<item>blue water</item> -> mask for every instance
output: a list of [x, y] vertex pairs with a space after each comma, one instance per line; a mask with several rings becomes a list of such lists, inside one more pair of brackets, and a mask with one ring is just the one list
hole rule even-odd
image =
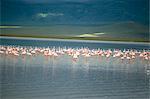
[[0, 44], [3, 45], [12, 45], [16, 46], [14, 45], [26, 46], [41, 47], [63, 47], [61, 48], [65, 47], [69, 48], [69, 47], [73, 48], [77, 48], [88, 47], [90, 49], [99, 49], [97, 48], [106, 49], [138, 49], [136, 50], [150, 49], [150, 44], [143, 44], [131, 43], [133, 44], [129, 43], [116, 43], [100, 42], [96, 42], [77, 41], [79, 42], [75, 41], [61, 40], [39, 40], [33, 39], [35, 40], [30, 39], [26, 40], [27, 39], [23, 39], [7, 38], [1, 38], [0, 40]]
[[[29, 56], [21, 57], [23, 56], [15, 57], [15, 56], [0, 54], [0, 79], [1, 77], [0, 88], [1, 88], [0, 93], [2, 99], [149, 99], [150, 94], [149, 87], [150, 89], [149, 80], [149, 76], [146, 72], [146, 69], [149, 68], [149, 61], [143, 61], [139, 59], [135, 59], [134, 61], [122, 61], [119, 59], [110, 57], [108, 60], [108, 58], [95, 56], [86, 59], [81, 56], [77, 61], [73, 61], [71, 57], [66, 55], [61, 56], [57, 57], [46, 57], [42, 55], [34, 56]], [[66, 41], [30, 40], [8, 39], [1, 39], [1, 45], [12, 45], [29, 46], [48, 47], [46, 46], [53, 47], [53, 46], [60, 47], [64, 47], [64, 46], [73, 48], [88, 47], [92, 49], [98, 48], [102, 48], [106, 49], [111, 48], [111, 49], [116, 48], [124, 49], [125, 48], [136, 49], [140, 50], [141, 49], [148, 49], [148, 45], [136, 44], [126, 44], [108, 43], [104, 43], [72, 42]]]

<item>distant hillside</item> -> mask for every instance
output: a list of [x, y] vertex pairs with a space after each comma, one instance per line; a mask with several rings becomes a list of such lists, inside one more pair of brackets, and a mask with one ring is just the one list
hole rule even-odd
[[[114, 23], [101, 26], [98, 26], [97, 29], [93, 30], [96, 32], [91, 32], [88, 34], [93, 34], [100, 37], [108, 37], [112, 38], [110, 37], [117, 38], [132, 38], [130, 39], [136, 38], [140, 38], [148, 40], [149, 38], [149, 28], [146, 26], [133, 22], [122, 22], [118, 23]], [[98, 31], [95, 31], [96, 30]]]
[[114, 34], [118, 33], [116, 34], [121, 33], [133, 33], [137, 34], [138, 33], [148, 33], [149, 31], [148, 32], [148, 27], [145, 26], [134, 22], [123, 22], [119, 23], [115, 23], [107, 25], [106, 25], [99, 27], [100, 32], [99, 30], [98, 32], [99, 32], [116, 33]]
[[147, 40], [149, 40], [149, 34], [148, 27], [145, 26], [134, 22], [120, 22], [118, 23], [112, 23], [100, 25], [59, 25], [41, 26], [19, 26], [19, 28], [13, 28], [9, 26], [1, 26], [0, 30], [2, 35], [17, 35], [38, 36], [36, 35], [41, 36], [47, 37], [51, 36], [51, 37], [55, 36], [59, 37], [57, 36], [77, 37], [82, 37], [86, 36], [90, 37], [98, 37], [115, 38], [124, 38], [137, 39], [141, 38]]

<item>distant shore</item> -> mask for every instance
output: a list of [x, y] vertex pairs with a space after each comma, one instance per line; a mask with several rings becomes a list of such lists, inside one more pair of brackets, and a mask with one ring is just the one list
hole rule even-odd
[[112, 43], [125, 44], [144, 44], [148, 45], [146, 44], [150, 45], [150, 43], [148, 42], [136, 42], [122, 41], [107, 41], [93, 40], [86, 40], [72, 39], [61, 39], [57, 38], [59, 39], [55, 38], [41, 38], [27, 37], [16, 37], [4, 36], [0, 36], [0, 40], [1, 38], [8, 39], [18, 39], [31, 40], [40, 40], [53, 41], [63, 41], [76, 42], [82, 42], [95, 43]]
[[69, 36], [65, 35], [44, 35], [40, 34], [42, 35], [32, 34], [29, 35], [25, 34], [13, 34], [7, 33], [9, 34], [2, 34], [4, 33], [0, 34], [0, 36], [9, 37], [17, 37], [32, 38], [40, 38], [44, 39], [42, 38], [47, 39], [63, 39], [67, 40], [65, 39], [72, 40], [80, 40], [84, 41], [82, 40], [97, 41], [108, 41], [123, 42], [140, 42], [144, 43], [142, 42], [150, 43], [150, 40], [149, 39], [139, 38], [122, 37], [112, 37], [110, 36], [106, 37], [108, 36], [104, 37], [101, 36], [97, 37], [83, 37], [71, 36], [67, 35]]

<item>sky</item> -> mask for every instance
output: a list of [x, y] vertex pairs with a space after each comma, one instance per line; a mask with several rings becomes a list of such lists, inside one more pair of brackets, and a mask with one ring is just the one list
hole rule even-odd
[[1, 14], [0, 12], [1, 25], [44, 25], [63, 24], [107, 24], [117, 22], [132, 22], [139, 23], [145, 25], [149, 25], [149, 0], [1, 0], [0, 7], [1, 5]]

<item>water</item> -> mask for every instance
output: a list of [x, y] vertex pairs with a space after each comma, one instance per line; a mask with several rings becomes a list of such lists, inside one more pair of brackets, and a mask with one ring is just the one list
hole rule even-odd
[[146, 49], [146, 50], [150, 49], [150, 47], [149, 49], [150, 44], [144, 43], [139, 44], [137, 43], [120, 43], [104, 42], [95, 42], [85, 41], [65, 40], [47, 40], [39, 39], [41, 40], [35, 39], [27, 39], [29, 40], [25, 39], [21, 39], [9, 38], [8, 40], [7, 36], [5, 39], [4, 37], [0, 39], [1, 45], [11, 45], [16, 46], [14, 45], [26, 46], [41, 47], [63, 47], [61, 48], [65, 47], [69, 48], [69, 47], [73, 48], [77, 48], [88, 47], [90, 49], [99, 49], [97, 48], [108, 49], [134, 49], [141, 50]]
[[[87, 58], [80, 56], [77, 61], [73, 61], [71, 57], [66, 55], [61, 56], [57, 57], [46, 57], [42, 55], [34, 56], [27, 56], [23, 57], [21, 56], [17, 57], [9, 55], [1, 55], [0, 61], [1, 67], [0, 65], [1, 91], [1, 98], [4, 99], [149, 99], [150, 94], [149, 87], [150, 89], [149, 80], [149, 76], [146, 72], [146, 69], [149, 68], [149, 61], [143, 61], [139, 59], [135, 59], [134, 61], [122, 61], [119, 59], [110, 57], [109, 58], [94, 56]], [[67, 41], [39, 40], [29, 40], [11, 39], [1, 38], [1, 45], [11, 45], [32, 46], [45, 47], [49, 46], [51, 47], [55, 45], [56, 47], [60, 46], [61, 47], [65, 47], [63, 46], [75, 48], [85, 46], [83, 47], [88, 47], [92, 49], [98, 48], [102, 48], [106, 49], [111, 48], [122, 48], [120, 49], [129, 48], [134, 48], [139, 50], [144, 49], [148, 49], [148, 45], [138, 44], [129, 44], [109, 43], [105, 43], [77, 42], [73, 41], [71, 42]]]

